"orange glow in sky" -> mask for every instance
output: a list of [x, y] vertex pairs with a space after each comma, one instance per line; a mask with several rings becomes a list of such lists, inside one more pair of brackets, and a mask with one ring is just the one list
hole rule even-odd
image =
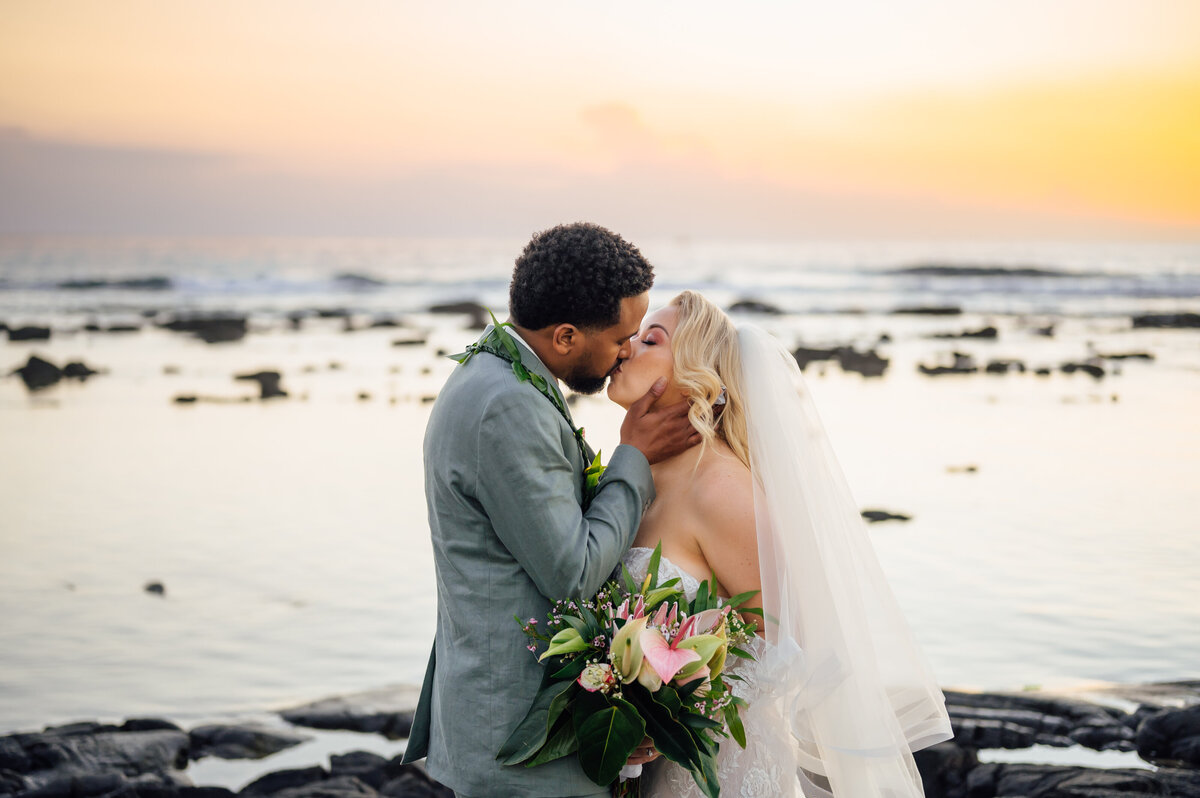
[[[920, 206], [932, 221], [948, 206], [959, 208], [964, 231], [997, 229], [985, 217], [1012, 219], [1014, 236], [1029, 228], [1069, 234], [1112, 225], [1130, 235], [1200, 236], [1200, 4], [1191, 0], [1014, 0], [809, 3], [619, 2], [595, 5], [522, 0], [507, 3], [262, 0], [197, 2], [8, 0], [0, 27], [0, 130], [6, 147], [26, 147], [0, 156], [0, 171], [20, 159], [19, 189], [0, 188], [0, 202], [20, 206], [19, 191], [43, 192], [29, 147], [44, 142], [85, 149], [91, 159], [145, 151], [217, 158], [228, 171], [218, 182], [196, 165], [194, 193], [280, 178], [280, 197], [300, 185], [339, 185], [352, 197], [363, 186], [427, 176], [427, 191], [452, 193], [435, 175], [465, 176], [537, 214], [557, 198], [566, 213], [622, 213], [601, 198], [629, 175], [668, 201], [683, 185], [739, 186], [738, 199], [712, 199], [705, 211], [737, 228], [782, 235], [795, 232], [781, 203], [802, 217], [822, 196], [888, 198], [914, 211], [898, 228], [885, 206], [869, 203], [848, 231], [955, 232], [921, 222]], [[697, 209], [680, 205], [675, 216], [639, 210], [645, 228], [674, 233]], [[30, 216], [27, 225], [54, 228], [55, 219]]]

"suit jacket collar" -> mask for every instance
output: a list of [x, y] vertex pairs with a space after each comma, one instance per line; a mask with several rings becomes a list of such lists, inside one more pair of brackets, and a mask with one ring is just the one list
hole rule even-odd
[[[572, 428], [575, 424], [559, 380], [541, 360], [528, 344], [518, 335], [506, 330], [516, 341], [521, 350], [521, 360], [526, 369], [534, 371], [542, 376], [553, 390], [557, 390], [560, 397], [563, 401], [563, 405], [567, 410], [567, 415]], [[492, 332], [494, 325], [488, 324], [482, 334], [485, 337]]]

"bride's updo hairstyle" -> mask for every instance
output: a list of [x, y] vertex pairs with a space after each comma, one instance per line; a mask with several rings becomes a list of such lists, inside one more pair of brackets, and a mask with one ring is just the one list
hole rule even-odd
[[[677, 325], [671, 340], [675, 383], [690, 403], [689, 418], [692, 425], [702, 436], [702, 450], [718, 438], [722, 439], [745, 466], [751, 467], [747, 432], [738, 333], [732, 321], [719, 307], [697, 292], [686, 290], [672, 299], [670, 305], [677, 309]], [[716, 412], [713, 406], [720, 394], [723, 385], [726, 390], [726, 402], [722, 411]]]

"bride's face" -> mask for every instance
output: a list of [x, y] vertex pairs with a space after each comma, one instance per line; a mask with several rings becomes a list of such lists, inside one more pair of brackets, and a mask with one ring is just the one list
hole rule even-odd
[[674, 364], [671, 346], [672, 338], [676, 329], [678, 312], [675, 306], [667, 306], [647, 315], [644, 319], [638, 334], [630, 340], [631, 350], [630, 354], [611, 375], [607, 391], [608, 398], [626, 409], [647, 393], [658, 377], [666, 377], [668, 381], [667, 389], [659, 400], [660, 405], [670, 404], [682, 400], [682, 395], [673, 382]]

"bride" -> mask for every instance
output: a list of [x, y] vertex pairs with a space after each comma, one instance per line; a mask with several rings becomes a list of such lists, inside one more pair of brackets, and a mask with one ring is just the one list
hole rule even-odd
[[[922, 784], [911, 752], [952, 737], [943, 697], [891, 593], [795, 361], [777, 340], [753, 325], [735, 326], [719, 308], [696, 292], [684, 290], [665, 307], [647, 316], [633, 341], [631, 354], [611, 376], [608, 397], [626, 409], [664, 375], [670, 381], [660, 403], [689, 400], [692, 425], [704, 436], [701, 444], [652, 467], [657, 497], [645, 515], [633, 546], [622, 559], [636, 578], [645, 578], [652, 549], [661, 543], [660, 579], [679, 577], [689, 599], [694, 598], [700, 581], [714, 574], [722, 596], [758, 589], [766, 621], [750, 648], [755, 660], [731, 658], [736, 693], [750, 702], [742, 715], [748, 741], [744, 750], [729, 738], [721, 743], [717, 771], [723, 795], [738, 798], [789, 796], [849, 798], [923, 798]], [[642, 795], [658, 798], [701, 796], [687, 771], [662, 757], [646, 766]]]

